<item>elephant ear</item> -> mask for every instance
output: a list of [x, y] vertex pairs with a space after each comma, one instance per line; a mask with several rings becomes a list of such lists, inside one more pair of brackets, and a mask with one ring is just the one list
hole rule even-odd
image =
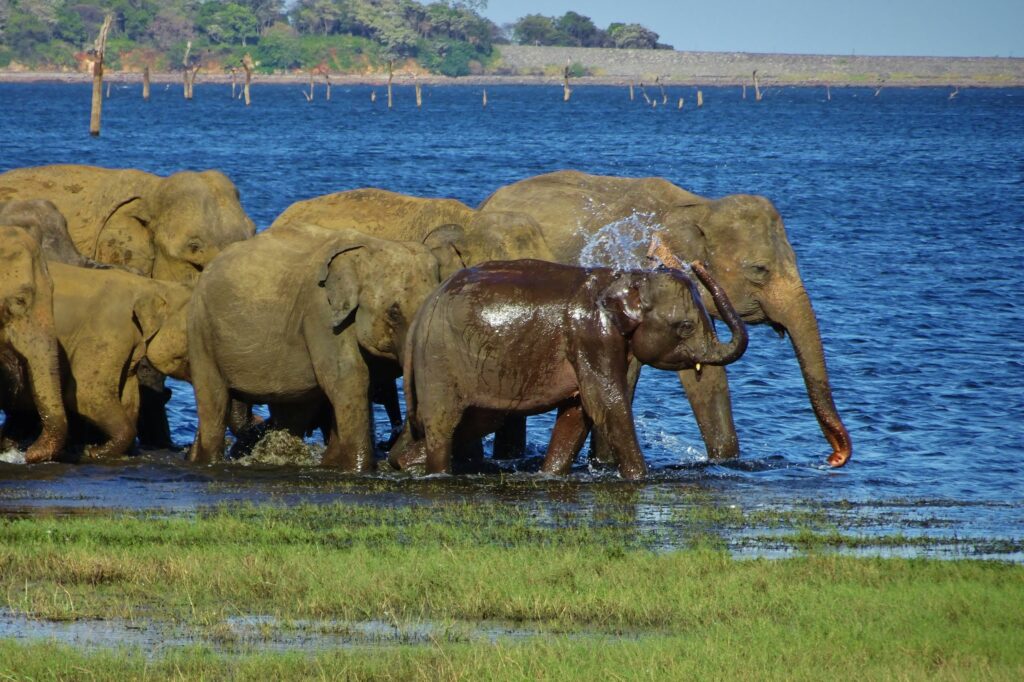
[[646, 278], [638, 278], [630, 274], [622, 274], [598, 296], [598, 306], [609, 316], [616, 327], [624, 336], [629, 336], [643, 320], [644, 315], [647, 305], [645, 298], [646, 288]]
[[148, 293], [137, 298], [133, 307], [133, 321], [141, 333], [144, 340], [148, 342], [155, 336], [164, 323], [170, 311], [170, 305], [165, 297], [157, 293]]
[[327, 303], [330, 313], [329, 317], [332, 328], [337, 328], [343, 324], [358, 306], [361, 288], [360, 280], [353, 261], [354, 253], [366, 247], [362, 243], [348, 243], [343, 245], [334, 247], [329, 250], [318, 274], [318, 285], [326, 290]]
[[96, 246], [92, 257], [100, 262], [119, 266], [147, 277], [151, 275], [156, 252], [153, 236], [149, 229], [150, 213], [146, 200], [139, 196], [132, 196], [111, 207], [104, 217], [97, 238]]
[[423, 239], [423, 243], [435, 257], [441, 267], [441, 272], [453, 272], [467, 267], [465, 248], [466, 233], [462, 226], [455, 224], [444, 224], [435, 228]]

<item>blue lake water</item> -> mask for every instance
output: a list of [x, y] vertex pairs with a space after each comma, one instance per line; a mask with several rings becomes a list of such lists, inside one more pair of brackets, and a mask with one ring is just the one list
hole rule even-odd
[[[828, 448], [813, 416], [791, 346], [765, 327], [753, 327], [747, 355], [729, 370], [742, 455], [735, 465], [707, 465], [696, 426], [674, 375], [646, 368], [635, 405], [640, 438], [658, 486], [681, 482], [704, 484], [729, 498], [776, 504], [804, 500], [949, 507], [963, 529], [1020, 538], [1024, 528], [1024, 333], [1024, 98], [1022, 89], [965, 89], [952, 101], [946, 89], [833, 89], [831, 102], [820, 88], [770, 88], [761, 103], [741, 99], [740, 88], [703, 88], [705, 107], [696, 109], [694, 88], [669, 88], [670, 106], [653, 109], [629, 100], [624, 87], [578, 87], [566, 105], [557, 86], [488, 86], [488, 108], [483, 109], [479, 86], [426, 87], [423, 109], [416, 110], [411, 86], [396, 88], [394, 111], [370, 102], [370, 87], [334, 87], [332, 101], [305, 102], [299, 85], [255, 85], [250, 109], [229, 98], [229, 86], [198, 84], [193, 102], [183, 101], [180, 85], [155, 85], [151, 103], [141, 101], [139, 85], [117, 85], [104, 106], [103, 135], [93, 140], [87, 133], [90, 88], [86, 85], [0, 84], [0, 170], [53, 162], [141, 168], [161, 175], [184, 169], [219, 168], [238, 184], [245, 209], [262, 229], [295, 200], [368, 185], [425, 196], [450, 196], [475, 206], [498, 186], [540, 173], [566, 168], [628, 176], [659, 175], [704, 196], [754, 192], [769, 197], [780, 210], [819, 318], [837, 405], [854, 442], [854, 457], [843, 470], [830, 470], [822, 464]], [[206, 503], [206, 493], [174, 497], [202, 472], [184, 475], [177, 466], [157, 461], [151, 481], [132, 464], [139, 498], [177, 500], [180, 506]], [[119, 477], [120, 468], [55, 466], [46, 483], [22, 483], [29, 498], [39, 485], [87, 492], [96, 481]], [[187, 386], [179, 385], [173, 407], [175, 439], [190, 442], [195, 419]], [[531, 428], [530, 445], [542, 452], [547, 436], [542, 421]], [[687, 100], [682, 112], [673, 103], [681, 96]]]

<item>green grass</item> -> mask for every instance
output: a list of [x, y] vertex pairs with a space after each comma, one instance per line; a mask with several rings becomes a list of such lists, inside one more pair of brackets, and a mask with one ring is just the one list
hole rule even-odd
[[[7, 519], [0, 522], [0, 604], [17, 613], [44, 619], [120, 619], [175, 624], [213, 633], [232, 615], [265, 615], [284, 620], [472, 623], [507, 620], [550, 635], [525, 640], [438, 642], [426, 645], [394, 645], [315, 653], [231, 655], [206, 648], [179, 649], [148, 660], [139, 652], [81, 651], [57, 644], [0, 642], [0, 679], [225, 679], [572, 679], [786, 678], [1020, 679], [1024, 667], [1024, 567], [1000, 562], [859, 558], [818, 552], [783, 560], [738, 560], [721, 551], [700, 548], [658, 553], [648, 548], [659, 539], [642, 533], [613, 507], [605, 513], [545, 515], [543, 523], [529, 510], [498, 504], [447, 503], [434, 506], [390, 508], [342, 504], [293, 508], [225, 508], [189, 517], [128, 514]], [[713, 512], [693, 513], [697, 519], [715, 518]]]

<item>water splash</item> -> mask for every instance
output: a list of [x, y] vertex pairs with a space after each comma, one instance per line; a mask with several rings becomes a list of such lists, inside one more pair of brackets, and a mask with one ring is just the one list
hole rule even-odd
[[645, 255], [656, 231], [663, 229], [663, 225], [656, 221], [654, 214], [634, 211], [631, 215], [611, 222], [589, 235], [579, 228], [585, 239], [579, 258], [579, 265], [586, 267], [609, 267], [617, 270], [648, 269], [650, 265]]
[[13, 448], [5, 452], [0, 453], [0, 462], [11, 464], [26, 464], [25, 453], [17, 449]]
[[242, 457], [235, 462], [239, 465], [244, 466], [279, 466], [283, 465], [298, 466], [318, 466], [321, 462], [323, 454], [323, 447], [312, 445], [282, 430], [268, 430], [253, 447], [249, 455]]

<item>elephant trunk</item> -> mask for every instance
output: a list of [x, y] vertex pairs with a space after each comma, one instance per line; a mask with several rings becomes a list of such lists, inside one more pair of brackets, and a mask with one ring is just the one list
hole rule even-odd
[[717, 342], [702, 361], [710, 365], [726, 365], [740, 358], [746, 350], [748, 343], [748, 336], [746, 328], [739, 315], [731, 304], [724, 290], [713, 278], [702, 263], [695, 261], [690, 265], [693, 271], [700, 281], [710, 292], [720, 317], [726, 324], [731, 334], [731, 340], [727, 343]]
[[778, 310], [765, 309], [769, 317], [776, 325], [781, 325], [788, 333], [799, 363], [812, 408], [821, 428], [833, 451], [828, 458], [829, 465], [840, 468], [850, 459], [852, 452], [851, 440], [834, 404], [819, 330], [811, 302], [802, 285], [795, 294], [791, 292], [774, 299], [787, 302]]

